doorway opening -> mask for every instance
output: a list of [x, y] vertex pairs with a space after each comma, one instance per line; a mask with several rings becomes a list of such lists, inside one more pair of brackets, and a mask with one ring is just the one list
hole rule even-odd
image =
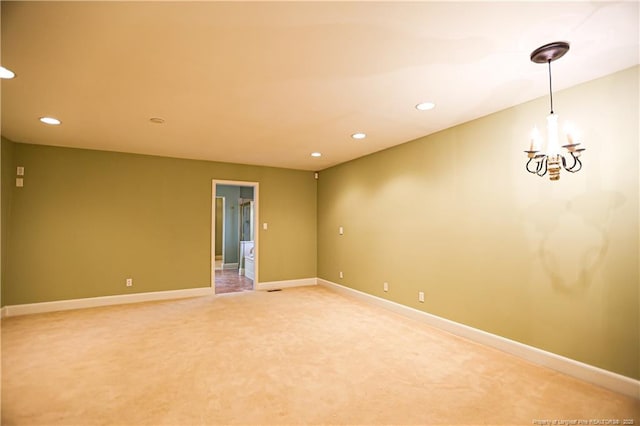
[[258, 182], [227, 181], [213, 180], [212, 189], [212, 217], [211, 284], [216, 294], [240, 292], [253, 290], [258, 280], [258, 234], [257, 229], [258, 219]]

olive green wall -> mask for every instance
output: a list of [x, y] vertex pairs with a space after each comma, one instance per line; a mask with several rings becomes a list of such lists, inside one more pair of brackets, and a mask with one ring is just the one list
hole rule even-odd
[[[8, 263], [8, 249], [7, 244], [10, 231], [8, 228], [10, 209], [12, 196], [12, 187], [15, 183], [16, 173], [13, 160], [13, 150], [14, 144], [1, 137], [0, 148], [0, 157], [1, 169], [0, 184], [1, 188], [0, 211], [1, 218], [0, 237], [1, 244], [0, 247], [0, 287], [4, 289], [4, 284]], [[3, 306], [4, 297], [3, 296], [3, 291], [0, 291], [0, 306]]]
[[[260, 221], [269, 223], [268, 231], [261, 231], [259, 242], [259, 274], [261, 282], [316, 277], [316, 181], [311, 172], [190, 160], [4, 142], [13, 151], [13, 163], [25, 167], [25, 184], [23, 188], [10, 187], [11, 207], [5, 229], [10, 229], [7, 240], [7, 267], [3, 269], [3, 305], [11, 305], [90, 297], [210, 286], [212, 179], [260, 182]], [[127, 276], [134, 279], [134, 287], [124, 287]], [[7, 187], [3, 187], [3, 202]]]
[[[562, 123], [566, 118], [580, 127], [585, 138], [584, 170], [576, 174], [562, 173], [560, 181], [554, 182], [526, 173], [524, 150], [529, 148], [528, 136], [534, 124], [545, 129], [549, 103], [546, 97], [478, 119], [420, 139], [322, 171], [318, 186], [318, 273], [321, 278], [634, 378], [640, 378], [639, 324], [638, 95], [639, 67], [635, 67], [555, 94], [554, 105]], [[418, 291], [425, 291], [425, 303], [418, 303]], [[389, 293], [383, 292], [383, 281], [389, 282]], [[338, 235], [338, 226], [344, 226], [344, 235]]]

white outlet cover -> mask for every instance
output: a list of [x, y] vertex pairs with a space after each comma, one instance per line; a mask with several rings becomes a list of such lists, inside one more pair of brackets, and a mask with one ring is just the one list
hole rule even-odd
[[344, 234], [344, 230], [342, 226], [340, 226], [339, 229], [339, 235], [343, 235]]
[[16, 178], [16, 187], [23, 187], [24, 185], [24, 183], [23, 178]]
[[22, 166], [17, 166], [17, 176], [24, 176], [24, 167]]
[[383, 285], [383, 290], [386, 292], [388, 292], [388, 284], [386, 281]]

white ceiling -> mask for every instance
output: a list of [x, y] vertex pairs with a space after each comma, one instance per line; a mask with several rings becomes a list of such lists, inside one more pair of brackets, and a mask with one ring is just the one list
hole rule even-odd
[[[15, 80], [2, 80], [2, 134], [13, 141], [312, 170], [320, 170], [548, 94], [547, 67], [529, 62], [530, 51], [551, 41], [570, 41], [571, 52], [553, 64], [554, 91], [639, 64], [639, 2], [96, 2], [2, 2], [2, 65], [16, 72]], [[64, 122], [58, 128], [41, 124], [37, 117], [52, 115]], [[420, 112], [413, 107], [426, 99], [437, 103], [435, 110]], [[358, 130], [368, 134], [365, 140], [355, 141], [349, 136]], [[165, 124], [151, 124], [150, 117], [163, 117]], [[322, 151], [322, 158], [311, 158], [313, 151]]]

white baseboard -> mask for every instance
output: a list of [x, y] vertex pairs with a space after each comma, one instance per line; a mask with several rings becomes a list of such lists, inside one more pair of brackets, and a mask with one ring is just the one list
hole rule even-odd
[[237, 263], [225, 263], [222, 265], [222, 269], [224, 270], [231, 269], [239, 269], [239, 263], [235, 262]]
[[273, 281], [269, 282], [257, 283], [255, 287], [256, 290], [272, 290], [286, 288], [305, 286], [316, 285], [318, 282], [317, 278], [305, 278], [307, 279], [302, 279], [279, 281]]
[[5, 306], [1, 309], [2, 318], [7, 317], [40, 313], [97, 307], [103, 306], [153, 301], [176, 299], [194, 297], [209, 295], [213, 295], [215, 291], [210, 287], [196, 288], [131, 294], [86, 298], [37, 303]]
[[557, 371], [582, 380], [640, 400], [640, 381], [559, 355], [518, 342], [431, 314], [347, 287], [323, 279], [317, 278], [318, 284], [343, 294], [354, 297], [366, 302], [422, 322], [450, 333], [482, 344], [516, 356], [531, 362]]

